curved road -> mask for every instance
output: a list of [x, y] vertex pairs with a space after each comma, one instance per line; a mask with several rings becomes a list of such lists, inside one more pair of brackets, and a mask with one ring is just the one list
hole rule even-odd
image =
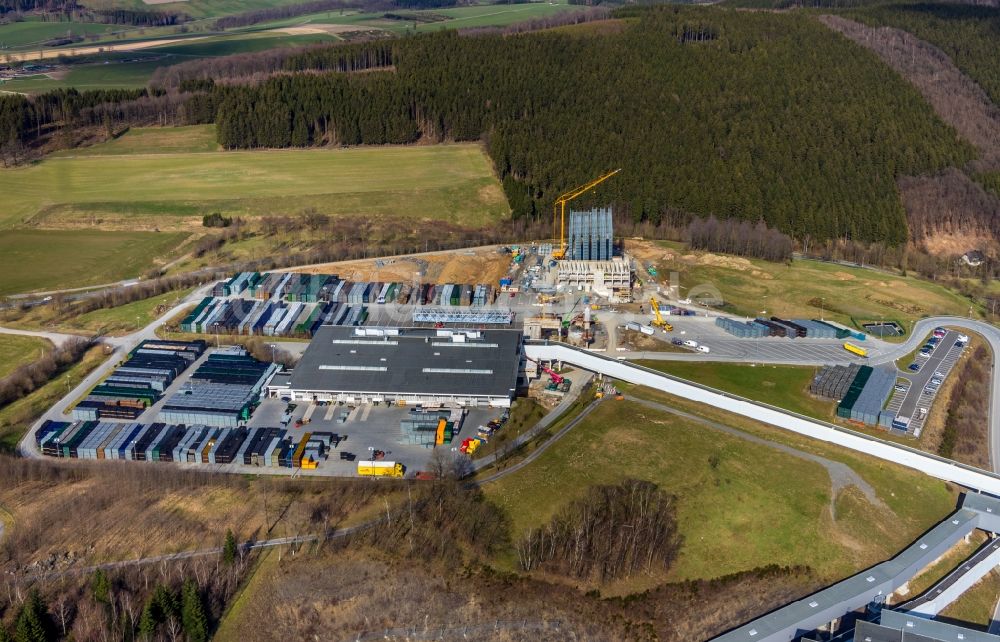
[[[906, 340], [900, 343], [891, 343], [869, 337], [865, 345], [870, 349], [871, 357], [866, 360], [859, 359], [854, 361], [871, 365], [889, 364], [911, 353], [924, 343], [935, 327], [946, 326], [958, 328], [978, 334], [984, 338], [990, 346], [995, 360], [1000, 356], [1000, 328], [979, 320], [950, 316], [924, 318], [916, 322]], [[625, 360], [647, 359], [712, 362], [745, 362], [819, 366], [831, 363], [830, 359], [819, 356], [814, 358], [776, 359], [754, 355], [753, 340], [740, 340], [747, 343], [746, 358], [727, 357], [722, 359], [712, 354], [657, 352], [618, 352], [615, 357]], [[990, 460], [993, 471], [1000, 472], [1000, 408], [997, 403], [1000, 398], [1000, 379], [995, 375], [995, 362], [991, 377], [991, 394], [989, 414]], [[781, 339], [765, 339], [764, 342], [779, 345], [792, 345], [795, 340]], [[850, 361], [848, 356], [844, 361]]]
[[67, 417], [63, 413], [69, 409], [76, 400], [107, 375], [122, 361], [126, 354], [142, 341], [156, 339], [156, 331], [185, 307], [201, 299], [210, 291], [214, 284], [208, 284], [193, 291], [156, 320], [137, 332], [119, 338], [104, 338], [101, 342], [113, 349], [107, 360], [87, 376], [72, 390], [55, 404], [34, 423], [21, 441], [18, 447], [19, 454], [26, 457], [41, 457], [33, 436], [35, 432], [46, 420], [65, 421]]

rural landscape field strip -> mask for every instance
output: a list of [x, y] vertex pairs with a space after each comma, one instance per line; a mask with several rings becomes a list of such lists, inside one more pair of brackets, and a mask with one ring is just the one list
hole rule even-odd
[[[45, 208], [86, 206], [89, 212], [105, 204], [128, 217], [132, 204], [157, 204], [232, 201], [244, 204], [242, 214], [252, 216], [299, 213], [254, 208], [255, 199], [291, 199], [316, 196], [327, 199], [326, 214], [389, 214], [400, 217], [452, 219], [457, 214], [478, 225], [506, 217], [505, 201], [486, 157], [477, 144], [458, 144], [432, 147], [384, 147], [337, 150], [303, 150], [118, 155], [103, 157], [52, 158], [30, 167], [0, 170], [0, 191], [5, 195], [6, 207], [0, 226], [14, 226], [41, 213]], [[375, 208], [353, 209], [361, 197], [375, 201]], [[168, 218], [178, 210], [164, 204], [156, 209]]]

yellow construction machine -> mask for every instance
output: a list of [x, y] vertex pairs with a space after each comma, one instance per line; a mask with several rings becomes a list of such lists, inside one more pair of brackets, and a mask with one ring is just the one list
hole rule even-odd
[[652, 323], [653, 326], [661, 328], [666, 332], [670, 332], [673, 330], [673, 326], [664, 320], [659, 309], [659, 302], [655, 297], [651, 297], [650, 302], [654, 316]]

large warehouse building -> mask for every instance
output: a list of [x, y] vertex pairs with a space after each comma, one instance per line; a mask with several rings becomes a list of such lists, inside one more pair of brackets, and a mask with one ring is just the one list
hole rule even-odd
[[269, 394], [304, 401], [328, 401], [354, 404], [384, 402], [409, 405], [443, 405], [509, 407], [517, 390], [521, 358], [521, 332], [513, 330], [463, 330], [375, 328], [332, 326], [322, 326], [290, 376], [276, 376], [268, 387]]

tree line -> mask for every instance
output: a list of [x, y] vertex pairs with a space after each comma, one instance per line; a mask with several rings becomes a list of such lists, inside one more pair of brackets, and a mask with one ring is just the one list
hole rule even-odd
[[71, 339], [32, 362], [21, 366], [5, 377], [0, 378], [0, 407], [22, 398], [49, 382], [55, 376], [80, 360], [87, 351], [94, 343], [90, 340], [81, 337], [77, 339]]
[[943, 434], [938, 450], [939, 455], [985, 469], [989, 466], [988, 432], [991, 367], [992, 355], [987, 347], [978, 345], [962, 366], [952, 375], [956, 379], [948, 407]]
[[584, 498], [569, 503], [545, 527], [529, 530], [517, 544], [518, 560], [523, 571], [540, 569], [582, 579], [593, 579], [603, 582], [628, 577], [637, 572], [668, 571], [680, 550], [681, 538], [677, 529], [675, 499], [650, 482], [628, 479], [617, 485], [591, 486]]
[[762, 220], [754, 224], [748, 221], [728, 220], [720, 220], [712, 215], [706, 219], [696, 218], [691, 221], [686, 230], [685, 238], [691, 249], [702, 250], [759, 258], [771, 261], [786, 261], [792, 259], [793, 241], [788, 235], [768, 227]]

